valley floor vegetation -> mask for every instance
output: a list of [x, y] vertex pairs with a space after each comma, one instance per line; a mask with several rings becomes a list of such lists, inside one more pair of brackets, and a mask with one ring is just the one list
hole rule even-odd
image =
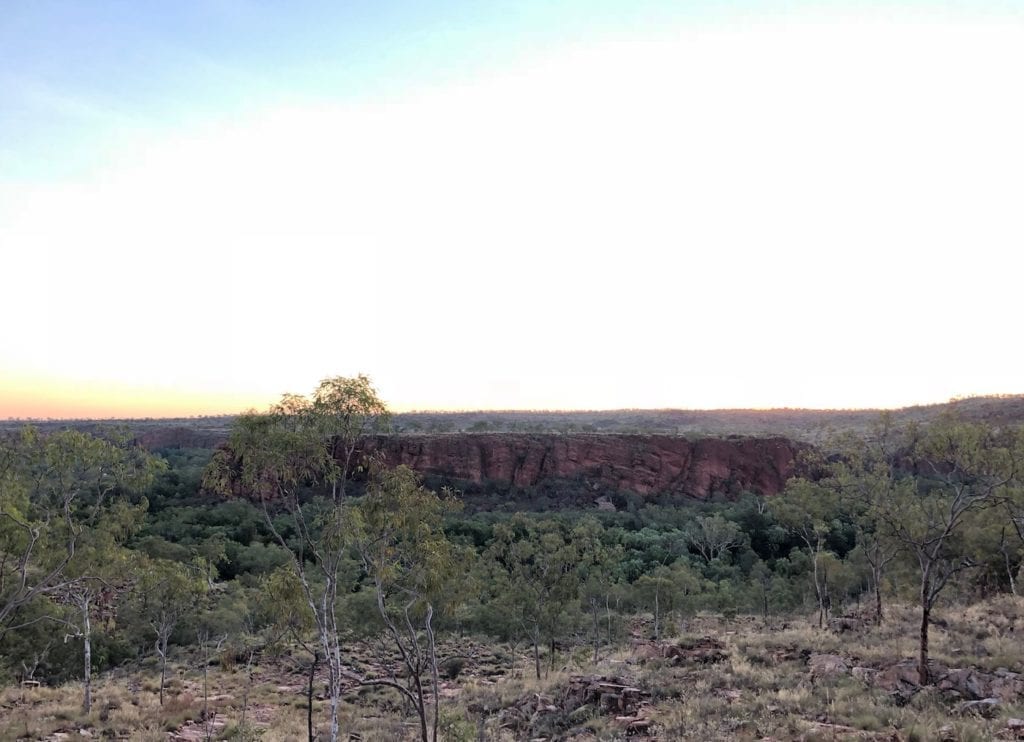
[[746, 495], [734, 502], [653, 503], [632, 495], [613, 498], [617, 507], [533, 512], [468, 511], [453, 490], [432, 491], [407, 467], [387, 468], [359, 454], [361, 437], [388, 430], [388, 414], [367, 377], [325, 379], [310, 397], [287, 395], [268, 412], [240, 416], [222, 448], [145, 451], [115, 432], [39, 431], [28, 426], [3, 438], [0, 448], [0, 739], [516, 740], [521, 739], [984, 739], [1024, 737], [1024, 661], [1018, 593], [1024, 542], [1023, 436], [1017, 426], [944, 419], [917, 427], [882, 418], [866, 433], [844, 435], [811, 449], [781, 496]]

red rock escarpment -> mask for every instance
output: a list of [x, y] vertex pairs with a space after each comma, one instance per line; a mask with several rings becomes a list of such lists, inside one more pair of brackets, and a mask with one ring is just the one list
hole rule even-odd
[[366, 450], [380, 452], [389, 466], [404, 464], [421, 473], [480, 484], [532, 487], [547, 479], [580, 479], [619, 490], [643, 495], [668, 494], [704, 499], [714, 496], [734, 496], [746, 490], [767, 496], [777, 494], [796, 470], [798, 452], [804, 447], [785, 438], [706, 438], [692, 441], [682, 437], [645, 435], [465, 434], [380, 436], [368, 441]]

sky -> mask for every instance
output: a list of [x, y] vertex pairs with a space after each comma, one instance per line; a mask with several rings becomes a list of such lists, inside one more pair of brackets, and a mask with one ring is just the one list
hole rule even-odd
[[1019, 287], [1024, 258], [1024, 95], [1024, 2], [723, 0], [343, 2], [1, 0], [0, 5], [0, 417], [196, 416], [264, 407], [285, 392], [309, 393], [322, 377], [367, 373], [392, 409], [561, 409], [779, 407], [893, 407], [974, 394], [1022, 392]]

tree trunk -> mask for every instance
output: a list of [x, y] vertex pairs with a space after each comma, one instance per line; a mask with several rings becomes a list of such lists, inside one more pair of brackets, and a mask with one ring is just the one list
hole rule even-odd
[[248, 654], [246, 668], [247, 681], [243, 693], [243, 704], [239, 726], [243, 735], [245, 735], [247, 717], [248, 701], [249, 696], [253, 682], [253, 678], [252, 663], [254, 655], [254, 650], [250, 649]]
[[157, 643], [157, 651], [160, 658], [160, 671], [159, 702], [162, 707], [164, 703], [164, 698], [166, 674], [167, 644], [169, 635], [165, 633], [159, 633]]
[[656, 589], [655, 593], [654, 628], [655, 640], [660, 642], [660, 628], [659, 621], [660, 617], [659, 590]]
[[1018, 594], [1014, 571], [1012, 568], [1009, 551], [1006, 546], [1005, 539], [1005, 530], [1000, 545], [1000, 549], [1004, 558], [1005, 567], [1008, 575], [1011, 592], [1012, 595], [1017, 596]]
[[816, 598], [818, 603], [818, 628], [821, 629], [824, 625], [824, 600], [819, 575], [818, 552], [815, 552], [812, 561], [813, 572], [812, 574], [814, 585]]
[[593, 598], [591, 601], [592, 614], [593, 620], [593, 661], [595, 665], [599, 660], [599, 653], [600, 631], [597, 599]]
[[433, 741], [437, 742], [439, 726], [439, 701], [440, 695], [438, 665], [436, 653], [436, 647], [434, 631], [432, 625], [433, 606], [428, 603], [425, 621], [425, 626], [429, 644], [429, 654], [431, 666], [431, 671], [433, 687], [433, 718], [432, 727]]
[[930, 681], [930, 675], [928, 666], [929, 646], [930, 606], [929, 608], [926, 598], [922, 603], [920, 634], [919, 663], [918, 663], [919, 681], [921, 685], [927, 685]]
[[533, 636], [533, 648], [535, 663], [536, 677], [539, 681], [541, 678], [541, 668], [539, 654], [539, 636], [535, 633]]
[[883, 621], [883, 608], [881, 592], [881, 572], [876, 568], [872, 569], [873, 574], [872, 578], [874, 583], [875, 605], [875, 618], [876, 624], [881, 625]]
[[612, 645], [612, 619], [608, 594], [606, 592], [605, 601], [607, 628], [607, 643], [610, 648]]
[[87, 597], [81, 604], [83, 628], [84, 681], [84, 688], [83, 709], [85, 713], [91, 712], [92, 703], [91, 674], [91, 623], [89, 613], [89, 602]]
[[206, 733], [206, 740], [209, 742], [211, 737], [210, 730], [209, 710], [208, 677], [209, 653], [208, 640], [204, 640], [203, 645], [203, 709], [202, 716], [204, 723], [204, 729]]
[[930, 674], [928, 665], [929, 653], [929, 642], [930, 612], [933, 605], [935, 596], [933, 592], [931, 581], [931, 570], [934, 563], [934, 557], [922, 568], [922, 576], [919, 596], [921, 608], [920, 636], [918, 665], [919, 683], [926, 686], [930, 681]]
[[414, 680], [416, 688], [416, 710], [419, 718], [422, 742], [430, 742], [428, 732], [426, 713], [426, 705], [420, 676], [418, 672], [414, 672]]
[[828, 575], [827, 569], [822, 573], [822, 597], [824, 612], [823, 620], [827, 621], [831, 615], [832, 602], [829, 588]]
[[[328, 666], [328, 674], [330, 702], [330, 727], [329, 736], [330, 742], [337, 742], [340, 734], [339, 720], [340, 700], [340, 648], [337, 642], [337, 633], [332, 637], [330, 619], [332, 615], [331, 606], [331, 598], [335, 594], [332, 590], [333, 579], [328, 572], [324, 593], [320, 597], [319, 615], [323, 618], [318, 619], [318, 628], [320, 635], [320, 639]], [[318, 612], [314, 607], [314, 616]]]
[[315, 679], [315, 675], [319, 659], [318, 653], [314, 650], [309, 673], [307, 689], [307, 722], [308, 742], [315, 742], [313, 727], [313, 692]]

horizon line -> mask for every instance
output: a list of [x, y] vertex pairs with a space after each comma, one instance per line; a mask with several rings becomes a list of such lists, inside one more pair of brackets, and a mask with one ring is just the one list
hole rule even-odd
[[[391, 412], [392, 415], [415, 415], [528, 414], [573, 414], [635, 412], [681, 412], [704, 413], [745, 412], [811, 412], [862, 413], [907, 410], [917, 408], [950, 405], [969, 400], [1001, 400], [1024, 398], [1024, 393], [1000, 393], [956, 396], [943, 401], [907, 404], [899, 406], [853, 407], [801, 407], [785, 406], [763, 407], [724, 407], [702, 408], [667, 407], [572, 408], [432, 409], [413, 409]], [[237, 412], [167, 416], [152, 416], [130, 417], [119, 416], [101, 417], [5, 417], [4, 422], [40, 423], [125, 421], [130, 422], [211, 419], [234, 417], [248, 413], [254, 410], [244, 410]]]

